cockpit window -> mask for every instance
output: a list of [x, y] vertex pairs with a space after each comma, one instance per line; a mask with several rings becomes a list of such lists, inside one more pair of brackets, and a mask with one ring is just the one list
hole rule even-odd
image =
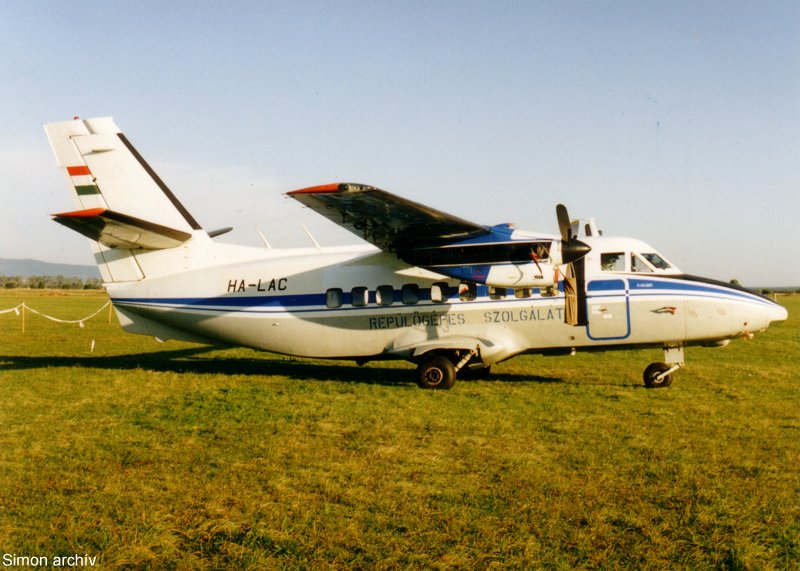
[[616, 272], [655, 273], [667, 270], [674, 271], [673, 266], [658, 254], [654, 252], [648, 253], [629, 252], [611, 252], [601, 253], [600, 258], [602, 270], [608, 272]]
[[669, 263], [656, 253], [646, 253], [641, 255], [653, 266], [657, 269], [662, 270], [668, 269], [671, 267]]
[[616, 253], [601, 253], [601, 267], [603, 271], [620, 272], [625, 271], [625, 252], [618, 252]]
[[631, 272], [648, 272], [652, 273], [653, 270], [649, 267], [645, 261], [640, 258], [638, 254], [631, 254]]

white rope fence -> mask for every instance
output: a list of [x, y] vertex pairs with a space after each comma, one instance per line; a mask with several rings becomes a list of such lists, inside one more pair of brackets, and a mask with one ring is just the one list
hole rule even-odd
[[68, 324], [78, 324], [82, 329], [84, 326], [84, 322], [89, 320], [101, 313], [104, 309], [109, 308], [109, 322], [110, 320], [110, 311], [111, 301], [107, 301], [106, 303], [93, 313], [83, 318], [70, 320], [66, 319], [61, 319], [41, 312], [29, 306], [24, 302], [12, 308], [0, 310], [0, 314], [4, 314], [14, 312], [18, 316], [22, 315], [22, 333], [25, 333], [25, 316], [26, 310], [54, 322]]

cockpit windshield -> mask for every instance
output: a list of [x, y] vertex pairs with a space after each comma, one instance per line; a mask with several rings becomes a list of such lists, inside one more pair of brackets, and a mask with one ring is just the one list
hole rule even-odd
[[659, 270], [665, 270], [671, 268], [671, 265], [658, 254], [656, 253], [645, 253], [641, 255], [655, 268]]
[[673, 266], [657, 253], [623, 252], [618, 251], [601, 253], [600, 259], [601, 271], [612, 272], [658, 273], [663, 272], [669, 273], [676, 271]]

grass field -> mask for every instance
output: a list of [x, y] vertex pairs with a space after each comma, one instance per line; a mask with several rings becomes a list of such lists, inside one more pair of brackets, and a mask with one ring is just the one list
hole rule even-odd
[[[100, 568], [211, 569], [480, 568], [787, 569], [800, 567], [800, 376], [795, 368], [800, 357], [800, 296], [783, 297], [791, 318], [750, 341], [736, 341], [723, 349], [688, 349], [687, 364], [667, 390], [645, 390], [640, 373], [661, 351], [637, 351], [564, 357], [520, 357], [495, 367], [490, 381], [461, 381], [449, 392], [422, 391], [415, 386], [410, 364], [367, 365], [294, 359], [240, 349], [221, 350], [124, 334], [104, 311], [80, 329], [27, 314], [25, 335], [18, 315], [0, 314], [0, 555], [32, 556], [87, 555], [98, 558]], [[32, 307], [65, 320], [87, 316], [107, 301], [102, 294], [61, 295], [14, 291], [0, 295], [0, 311], [24, 300]]]

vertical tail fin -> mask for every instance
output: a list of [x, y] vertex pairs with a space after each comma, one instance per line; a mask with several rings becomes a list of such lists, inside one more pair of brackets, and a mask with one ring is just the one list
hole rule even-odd
[[105, 281], [112, 282], [141, 280], [145, 276], [136, 258], [136, 251], [174, 248], [191, 239], [195, 232], [202, 231], [201, 227], [115, 125], [112, 118], [106, 117], [46, 124], [45, 130], [58, 164], [62, 169], [73, 191], [73, 198], [78, 210], [55, 215], [55, 220], [87, 236], [92, 240], [95, 257]]

